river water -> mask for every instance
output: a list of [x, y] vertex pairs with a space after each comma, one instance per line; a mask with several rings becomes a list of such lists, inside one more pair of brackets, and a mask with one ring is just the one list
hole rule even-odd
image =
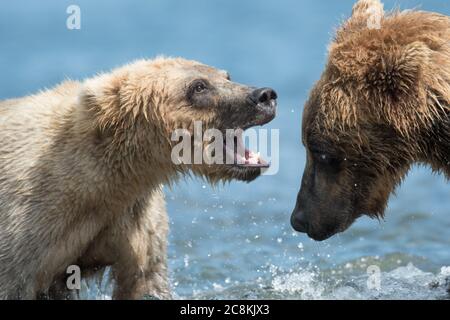
[[[201, 299], [255, 298], [296, 299], [447, 299], [444, 287], [445, 278], [450, 275], [450, 186], [443, 177], [432, 174], [428, 167], [415, 167], [395, 196], [391, 197], [384, 222], [362, 218], [345, 233], [319, 243], [293, 231], [289, 223], [290, 214], [295, 202], [305, 161], [305, 152], [300, 142], [300, 125], [303, 104], [312, 85], [319, 77], [326, 59], [326, 48], [335, 28], [350, 12], [353, 1], [256, 1], [211, 1], [207, 0], [181, 1], [154, 0], [148, 1], [32, 1], [16, 0], [0, 7], [0, 99], [29, 94], [45, 87], [50, 87], [67, 78], [82, 79], [138, 58], [155, 56], [159, 54], [187, 57], [228, 70], [235, 81], [261, 86], [271, 86], [277, 90], [279, 97], [279, 115], [267, 128], [280, 129], [280, 169], [276, 175], [261, 177], [251, 184], [235, 182], [213, 188], [199, 179], [189, 178], [166, 190], [171, 226], [169, 250], [170, 276], [175, 297]], [[385, 8], [419, 8], [450, 14], [450, 2], [437, 0], [385, 1]], [[100, 285], [89, 284], [83, 291], [82, 298], [110, 298], [111, 283], [106, 275]], [[66, 7], [73, 3], [80, 5], [82, 21], [80, 30], [66, 29]], [[381, 272], [375, 287], [370, 272], [374, 267]]]

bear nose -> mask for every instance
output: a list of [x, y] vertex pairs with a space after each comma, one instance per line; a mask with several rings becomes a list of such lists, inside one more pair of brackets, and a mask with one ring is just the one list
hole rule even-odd
[[291, 225], [294, 229], [295, 230], [302, 233], [307, 233], [309, 228], [309, 224], [306, 218], [306, 215], [300, 211], [296, 211], [298, 212], [293, 212], [291, 216]]
[[277, 98], [277, 94], [274, 89], [268, 88], [261, 88], [254, 90], [250, 95], [250, 99], [256, 104], [265, 103], [269, 102], [272, 100], [276, 100]]

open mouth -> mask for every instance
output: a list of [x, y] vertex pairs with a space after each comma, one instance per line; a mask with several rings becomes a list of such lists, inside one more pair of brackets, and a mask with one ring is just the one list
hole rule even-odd
[[225, 163], [239, 169], [244, 169], [248, 170], [253, 169], [261, 169], [270, 167], [270, 163], [261, 157], [260, 153], [246, 148], [244, 142], [243, 135], [245, 130], [255, 126], [261, 126], [273, 120], [276, 114], [277, 98], [275, 91], [268, 89], [261, 89], [256, 91], [257, 98], [253, 98], [252, 102], [255, 103], [255, 112], [251, 120], [246, 123], [239, 125], [239, 127], [233, 131], [232, 135], [225, 134], [223, 143], [225, 159]]
[[269, 168], [270, 164], [265, 160], [261, 157], [260, 153], [247, 149], [244, 145], [243, 138], [242, 136], [243, 132], [241, 129], [237, 129], [234, 136], [230, 139], [229, 137], [224, 139], [224, 149], [226, 164], [230, 164], [236, 167], [245, 168]]

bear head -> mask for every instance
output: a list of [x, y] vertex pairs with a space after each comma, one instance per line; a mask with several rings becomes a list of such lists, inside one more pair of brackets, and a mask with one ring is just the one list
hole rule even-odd
[[413, 11], [397, 12], [385, 15], [382, 4], [377, 0], [361, 0], [354, 6], [352, 16], [341, 26], [329, 48], [328, 62], [320, 80], [316, 83], [304, 108], [302, 130], [302, 141], [306, 149], [307, 159], [297, 203], [291, 217], [291, 224], [297, 231], [305, 232], [314, 239], [322, 240], [347, 229], [360, 215], [382, 218], [389, 197], [414, 162], [428, 162], [433, 157], [443, 159], [448, 158], [448, 149], [436, 146], [437, 135], [444, 130], [442, 119], [449, 118], [450, 80], [450, 22], [448, 17], [436, 14]]
[[[86, 106], [97, 132], [96, 137], [98, 146], [104, 150], [105, 157], [113, 172], [124, 170], [124, 174], [146, 177], [154, 177], [159, 174], [164, 176], [166, 181], [170, 181], [174, 174], [181, 175], [192, 172], [203, 177], [212, 182], [236, 179], [249, 182], [259, 176], [268, 165], [259, 155], [243, 148], [239, 154], [236, 146], [243, 146], [242, 135], [237, 133], [228, 140], [229, 130], [242, 131], [257, 125], [263, 125], [275, 117], [277, 96], [274, 90], [267, 88], [257, 88], [232, 82], [228, 73], [197, 62], [178, 58], [167, 58], [161, 57], [153, 60], [141, 60], [90, 80], [85, 83], [81, 97], [82, 105]], [[225, 160], [209, 162], [203, 160], [204, 151], [214, 139], [219, 139], [220, 149], [214, 148], [211, 154]], [[181, 150], [176, 149], [181, 145], [187, 146]], [[185, 141], [180, 144], [180, 138]]]

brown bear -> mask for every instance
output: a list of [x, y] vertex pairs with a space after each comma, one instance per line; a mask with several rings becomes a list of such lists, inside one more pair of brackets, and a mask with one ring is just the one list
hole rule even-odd
[[[274, 118], [277, 94], [270, 88], [259, 89], [231, 82], [227, 72], [185, 59], [160, 57], [153, 60], [142, 60], [82, 82], [67, 81], [53, 89], [23, 98], [0, 102], [0, 299], [71, 298], [71, 292], [66, 286], [67, 266], [78, 265], [82, 276], [92, 275], [110, 265], [115, 286], [112, 298], [121, 299], [140, 298], [148, 295], [164, 298], [170, 297], [166, 260], [166, 238], [168, 226], [162, 186], [191, 171], [213, 182], [234, 179], [250, 181], [258, 176], [267, 164], [261, 159], [253, 159], [249, 165], [234, 162], [225, 164], [174, 164], [171, 150], [177, 142], [170, 139], [174, 130], [182, 127], [191, 133], [194, 121], [201, 121], [204, 129], [213, 128], [223, 131], [227, 129], [246, 128], [263, 124]], [[246, 157], [256, 154], [246, 151]]]
[[414, 163], [428, 164], [435, 171], [450, 177], [450, 18], [436, 13], [414, 11], [384, 13], [382, 4], [377, 0], [361, 0], [354, 6], [352, 15], [339, 29], [329, 48], [329, 58], [324, 72], [314, 87], [304, 108], [302, 128], [302, 140], [307, 152], [307, 160], [296, 205], [291, 217], [291, 224], [295, 230], [306, 233], [315, 240], [324, 240], [337, 233], [345, 230], [360, 216], [365, 215], [382, 219], [389, 197]]

